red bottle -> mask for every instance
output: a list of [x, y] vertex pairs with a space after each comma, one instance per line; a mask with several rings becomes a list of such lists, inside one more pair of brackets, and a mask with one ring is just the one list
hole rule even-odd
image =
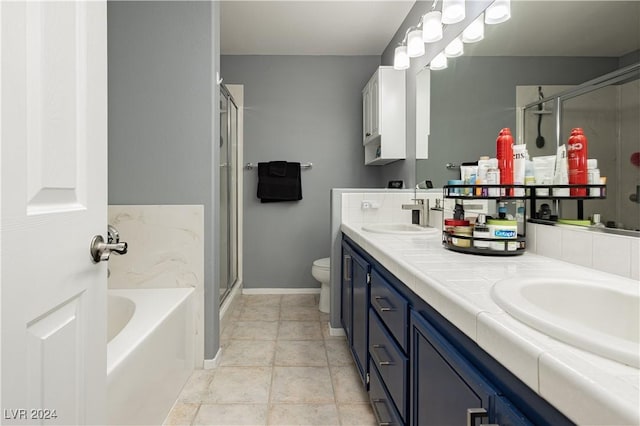
[[[498, 161], [498, 167], [500, 171], [500, 184], [505, 185], [513, 185], [513, 138], [509, 128], [503, 128], [499, 134], [496, 143], [496, 149], [497, 153], [496, 157]], [[510, 189], [505, 191], [505, 195], [509, 196], [513, 194]]]
[[[582, 128], [573, 128], [568, 141], [567, 149], [568, 153], [568, 172], [569, 184], [579, 184], [586, 185], [588, 182], [588, 175], [587, 164], [588, 154], [587, 150], [588, 142]], [[570, 188], [570, 196], [583, 197], [587, 195], [587, 188]]]

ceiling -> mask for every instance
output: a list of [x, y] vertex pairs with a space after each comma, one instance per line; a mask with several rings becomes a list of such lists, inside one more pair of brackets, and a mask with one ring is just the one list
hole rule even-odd
[[[344, 1], [336, 0], [235, 1], [221, 1], [221, 54], [226, 55], [381, 55], [414, 4], [416, 0], [392, 0], [388, 1], [368, 0]], [[589, 1], [527, 0], [512, 0], [512, 18], [505, 23], [486, 27], [486, 38], [482, 42], [468, 46], [466, 54], [478, 56], [613, 56], [618, 57], [640, 48], [640, 1], [593, 0]]]
[[347, 1], [236, 1], [221, 1], [221, 54], [246, 55], [381, 55], [414, 4], [416, 0], [389, 0], [385, 1], [371, 0]]

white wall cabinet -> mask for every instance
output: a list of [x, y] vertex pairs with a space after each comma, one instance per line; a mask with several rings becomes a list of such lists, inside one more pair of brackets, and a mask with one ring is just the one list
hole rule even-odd
[[406, 101], [405, 72], [396, 70], [389, 66], [384, 66], [378, 68], [362, 91], [363, 115], [363, 141], [366, 165], [383, 165], [406, 157]]

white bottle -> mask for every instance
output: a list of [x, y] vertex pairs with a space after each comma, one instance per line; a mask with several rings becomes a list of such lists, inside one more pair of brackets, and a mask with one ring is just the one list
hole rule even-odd
[[[476, 185], [485, 184], [487, 183], [487, 174], [490, 167], [490, 160], [488, 156], [481, 156], [478, 162], [478, 168], [476, 180]], [[487, 196], [487, 193], [482, 193], [482, 188], [476, 188], [476, 195], [482, 195]]]
[[[593, 184], [600, 184], [600, 171], [597, 166], [597, 159], [589, 159], [587, 163], [588, 165], [588, 184], [592, 185]], [[601, 192], [600, 188], [590, 188], [590, 196], [597, 197], [601, 197]]]
[[[496, 185], [500, 183], [500, 171], [498, 167], [498, 161], [495, 157], [490, 159], [490, 164], [489, 168], [487, 172], [487, 184]], [[488, 188], [488, 195], [491, 197], [498, 197], [501, 195], [500, 188]]]

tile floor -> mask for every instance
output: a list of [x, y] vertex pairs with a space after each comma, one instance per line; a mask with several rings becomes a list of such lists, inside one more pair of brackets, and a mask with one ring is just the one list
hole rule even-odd
[[244, 295], [229, 316], [231, 320], [221, 334], [222, 358], [220, 367], [210, 370], [196, 370], [182, 391], [175, 406], [165, 421], [165, 425], [376, 425], [375, 420], [344, 337], [333, 337], [328, 334], [328, 315], [318, 311], [318, 295]]

